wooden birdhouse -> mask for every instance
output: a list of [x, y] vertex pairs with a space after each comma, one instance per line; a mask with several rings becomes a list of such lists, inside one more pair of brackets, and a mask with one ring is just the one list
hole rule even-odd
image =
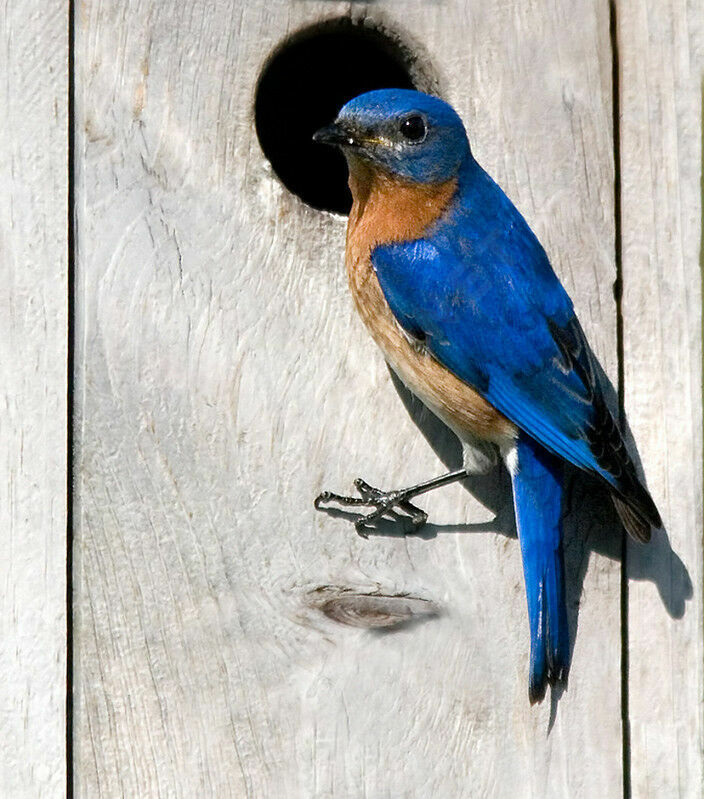
[[[0, 501], [5, 539], [3, 577], [0, 795], [6, 796], [157, 797], [687, 797], [701, 794], [703, 766], [701, 191], [704, 16], [669, 1], [442, 2], [206, 1], [13, 0], [1, 14], [5, 120], [0, 138], [0, 250], [3, 268], [4, 472]], [[393, 377], [353, 309], [344, 271], [345, 216], [350, 206], [344, 159], [310, 140], [347, 100], [369, 89], [414, 87], [449, 101], [465, 122], [474, 155], [511, 198], [543, 243], [614, 389], [664, 525], [647, 545], [627, 542], [602, 490], [573, 476], [564, 542], [572, 660], [569, 682], [532, 707], [527, 700], [528, 621], [508, 476], [499, 468], [420, 500], [430, 522], [412, 536], [390, 518], [363, 540], [344, 513], [317, 513], [312, 501], [324, 488], [349, 493], [357, 476], [385, 489], [410, 485], [459, 466], [458, 439]]]

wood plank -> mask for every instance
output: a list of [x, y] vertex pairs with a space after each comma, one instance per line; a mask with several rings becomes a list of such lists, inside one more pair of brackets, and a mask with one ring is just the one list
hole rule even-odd
[[702, 408], [701, 246], [702, 226], [702, 77], [704, 73], [704, 5], [673, 0], [618, 3], [618, 41], [621, 65], [621, 123], [624, 293], [623, 297], [626, 409], [640, 449], [649, 486], [662, 514], [669, 539], [660, 533], [649, 546], [630, 544], [628, 556], [629, 587], [630, 703], [633, 797], [700, 796], [703, 780], [704, 729], [702, 723], [704, 650], [702, 623]]
[[[572, 621], [581, 602], [570, 687], [551, 711], [551, 701], [531, 710], [527, 700], [528, 632], [520, 563], [505, 480], [496, 475], [473, 485], [479, 500], [457, 485], [427, 498], [431, 537], [358, 539], [347, 522], [312, 512], [312, 498], [323, 488], [347, 489], [358, 474], [381, 486], [402, 485], [438, 473], [457, 454], [454, 442], [423, 412], [419, 422], [437, 448], [440, 459], [401, 404], [384, 364], [353, 312], [342, 269], [345, 220], [309, 209], [280, 186], [258, 147], [250, 111], [261, 65], [281, 39], [307, 22], [359, 11], [361, 6], [319, 2], [215, 3], [209, 6], [135, 0], [83, 6], [77, 49], [82, 166], [79, 178], [80, 413], [77, 555], [77, 784], [82, 795], [353, 796], [621, 796], [619, 570], [612, 518], [578, 491], [568, 539]], [[616, 378], [610, 41], [605, 4], [550, 4], [422, 3], [375, 2], [366, 9], [371, 21], [400, 30], [437, 77], [440, 88], [465, 118], [477, 156], [516, 201], [544, 242], [575, 301], [589, 335], [612, 378]], [[391, 633], [368, 628], [393, 615], [420, 619]]]
[[0, 298], [0, 369], [2, 373], [2, 459], [0, 463], [0, 528], [3, 532], [3, 556], [0, 560], [0, 725], [0, 796], [61, 797], [65, 790], [66, 602], [66, 438], [67, 272], [67, 5], [65, 0], [13, 0], [0, 6], [0, 25], [4, 41], [0, 54], [3, 120], [0, 132], [0, 252], [2, 271]]

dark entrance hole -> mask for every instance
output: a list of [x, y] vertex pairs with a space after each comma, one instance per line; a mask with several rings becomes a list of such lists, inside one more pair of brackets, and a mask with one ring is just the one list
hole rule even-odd
[[400, 43], [367, 23], [341, 18], [306, 29], [290, 39], [276, 51], [263, 70], [256, 93], [255, 108], [256, 132], [263, 151], [283, 184], [304, 201], [315, 208], [345, 214], [349, 212], [351, 200], [346, 181], [347, 170], [343, 155], [334, 149], [313, 143], [311, 137], [317, 129], [333, 120], [339, 110], [347, 101], [364, 92], [380, 88], [426, 88], [414, 80], [417, 70], [412, 54]]

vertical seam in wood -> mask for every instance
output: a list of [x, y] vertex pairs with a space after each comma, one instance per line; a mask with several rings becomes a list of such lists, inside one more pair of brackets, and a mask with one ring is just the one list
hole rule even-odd
[[[616, 320], [619, 420], [621, 428], [625, 428], [625, 378], [624, 355], [624, 328], [622, 302], [623, 290], [621, 168], [620, 127], [620, 68], [618, 42], [618, 26], [616, 0], [609, 0], [609, 14], [612, 68], [612, 129], [614, 160], [614, 240], [616, 276], [614, 284], [614, 294], [616, 309]], [[621, 710], [622, 732], [622, 779], [624, 799], [631, 799], [630, 721], [629, 712], [629, 685], [628, 568], [627, 561], [628, 551], [626, 534], [622, 532], [621, 558], [620, 605], [621, 647]]]
[[68, 0], [67, 107], [67, 365], [67, 461], [66, 560], [66, 696], [65, 700], [66, 726], [66, 799], [72, 799], [74, 792], [73, 703], [73, 656], [74, 652], [73, 629], [73, 485], [74, 479], [73, 434], [74, 412], [75, 286], [75, 68], [74, 54], [75, 36], [75, 0]]
[[[700, 108], [701, 134], [700, 153], [701, 157], [700, 166], [700, 236], [699, 255], [700, 277], [700, 333], [702, 345], [702, 362], [701, 395], [704, 399], [704, 77], [702, 77], [700, 88]], [[700, 731], [704, 731], [704, 703], [700, 703], [699, 717]], [[702, 482], [700, 488], [704, 496], [704, 448], [702, 454]], [[702, 547], [701, 553], [701, 574], [704, 574], [704, 547]], [[702, 607], [704, 607], [704, 581], [702, 581], [701, 593]], [[701, 422], [702, 426], [702, 439], [704, 442], [704, 414], [702, 414]], [[704, 750], [701, 746], [702, 732], [700, 732], [700, 752], [704, 758]]]

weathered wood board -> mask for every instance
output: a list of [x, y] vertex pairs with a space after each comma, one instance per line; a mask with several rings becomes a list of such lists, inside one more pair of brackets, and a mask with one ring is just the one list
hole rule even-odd
[[[571, 685], [551, 712], [551, 702], [532, 710], [527, 703], [528, 634], [519, 552], [511, 531], [509, 491], [497, 476], [475, 486], [487, 508], [458, 486], [428, 498], [433, 537], [359, 539], [346, 521], [313, 513], [311, 500], [321, 488], [345, 489], [358, 474], [379, 485], [400, 485], [438, 473], [444, 468], [397, 395], [381, 358], [353, 314], [341, 264], [345, 220], [309, 209], [281, 187], [258, 148], [251, 109], [258, 74], [269, 53], [290, 32], [322, 18], [363, 13], [361, 6], [327, 2], [83, 3], [77, 29], [79, 351], [78, 386], [76, 775], [82, 796], [621, 796], [619, 565], [606, 520], [596, 510], [572, 524], [569, 548], [572, 620], [580, 603]], [[542, 4], [424, 3], [372, 3], [364, 13], [418, 46], [468, 125], [475, 153], [519, 205], [546, 245], [609, 374], [616, 379], [611, 51], [606, 3]], [[345, 591], [413, 596], [434, 603], [438, 615], [387, 633], [341, 624], [320, 613], [321, 598], [368, 627], [379, 617], [350, 599]], [[453, 442], [439, 433], [441, 454], [451, 458]]]
[[700, 797], [704, 786], [702, 704], [704, 693], [704, 657], [702, 623], [702, 319], [701, 314], [702, 222], [702, 93], [704, 85], [704, 3], [638, 2], [619, 2], [618, 42], [621, 65], [621, 123], [624, 293], [623, 302], [626, 406], [653, 495], [661, 510], [670, 544], [661, 534], [647, 547], [632, 544], [628, 553], [629, 593], [629, 692], [633, 797]]
[[0, 563], [0, 722], [0, 795], [7, 797], [62, 797], [66, 785], [65, 714], [66, 678], [66, 577], [67, 215], [67, 38], [68, 5], [64, 0], [13, 0], [0, 6], [0, 29], [4, 33], [0, 56], [2, 126], [0, 130], [0, 266], [2, 273], [0, 296], [0, 361], [2, 393], [0, 484], [0, 525], [4, 551]]

